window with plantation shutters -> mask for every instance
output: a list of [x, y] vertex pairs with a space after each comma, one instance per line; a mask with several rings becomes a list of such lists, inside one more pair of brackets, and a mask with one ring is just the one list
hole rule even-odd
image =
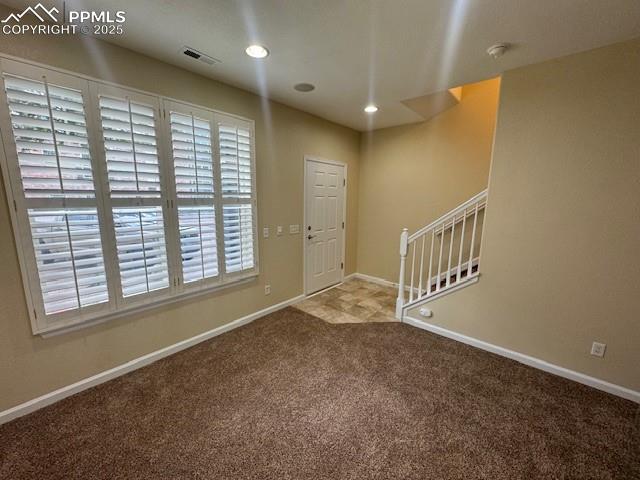
[[171, 148], [176, 196], [182, 275], [182, 282], [186, 285], [216, 280], [219, 275], [218, 263], [216, 195], [216, 172], [214, 166], [214, 157], [212, 131], [212, 114], [206, 111], [192, 108], [176, 103], [168, 103], [171, 138]]
[[218, 288], [258, 274], [253, 122], [204, 108], [5, 58], [0, 54], [0, 132], [5, 150], [0, 149], [0, 163], [11, 209], [11, 215], [33, 334], [56, 332]]
[[100, 121], [106, 166], [113, 224], [120, 277], [121, 294], [124, 299], [169, 288], [169, 266], [166, 243], [156, 123], [157, 106], [140, 102], [128, 95], [118, 96], [100, 93], [99, 98]]
[[252, 270], [255, 266], [255, 228], [253, 146], [251, 128], [247, 122], [227, 116], [217, 115], [217, 120], [221, 178], [221, 192], [222, 206], [225, 271], [230, 274]]
[[39, 301], [33, 304], [34, 316], [59, 318], [97, 308], [109, 302], [109, 296], [105, 269], [93, 171], [85, 111], [86, 82], [71, 82], [72, 86], [61, 86], [67, 79], [58, 75], [38, 75], [28, 70], [28, 75], [2, 74], [10, 134], [5, 130], [5, 141], [16, 148], [6, 148], [13, 161], [17, 179], [14, 183], [14, 205], [23, 207], [17, 213], [22, 220], [18, 234], [31, 244], [26, 256], [31, 266], [27, 274], [33, 289], [39, 293]]

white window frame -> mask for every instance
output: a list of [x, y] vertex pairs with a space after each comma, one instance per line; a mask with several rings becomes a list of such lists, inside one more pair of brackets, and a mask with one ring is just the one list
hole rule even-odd
[[[256, 179], [255, 124], [252, 120], [182, 101], [96, 79], [90, 77], [2, 54], [0, 58], [0, 72], [37, 80], [44, 75], [54, 84], [82, 91], [96, 199], [90, 206], [96, 207], [101, 226], [101, 238], [109, 298], [108, 302], [52, 315], [45, 315], [25, 201], [9, 111], [3, 81], [0, 96], [0, 148], [0, 161], [22, 277], [26, 301], [33, 334], [47, 335], [60, 333], [131, 314], [249, 281], [259, 275], [259, 258], [257, 228], [258, 222]], [[107, 169], [98, 99], [100, 95], [122, 98], [127, 95], [134, 101], [152, 106], [155, 112], [161, 187], [161, 205], [163, 213], [169, 277], [169, 288], [126, 298], [122, 297], [112, 212], [112, 208], [126, 202], [110, 198]], [[212, 148], [213, 152], [218, 276], [185, 285], [182, 281], [182, 269], [177, 209], [178, 205], [173, 174], [169, 113], [171, 107], [204, 113], [211, 122]], [[222, 117], [226, 122], [234, 121], [251, 132], [251, 153], [252, 195], [249, 201], [252, 206], [254, 268], [231, 274], [225, 274], [224, 242], [223, 237], [218, 122]], [[128, 202], [133, 206], [155, 203], [147, 199], [142, 198]], [[76, 206], [74, 202], [59, 199], [63, 206]], [[47, 198], [42, 205], [47, 206]]]
[[[219, 207], [220, 181], [219, 161], [217, 156], [218, 148], [218, 142], [215, 136], [214, 121], [215, 113], [210, 110], [174, 100], [163, 99], [162, 103], [165, 133], [164, 137], [169, 160], [166, 164], [167, 175], [174, 200], [172, 211], [172, 220], [176, 226], [174, 230], [175, 234], [173, 247], [178, 254], [173, 256], [175, 263], [174, 267], [177, 274], [177, 287], [180, 292], [204, 290], [223, 283], [223, 273], [221, 267], [223, 261], [220, 236], [222, 232], [221, 219], [221, 212]], [[210, 123], [212, 158], [214, 169], [214, 188], [213, 199], [209, 201], [202, 199], [178, 198], [175, 178], [170, 117], [172, 111], [183, 115], [197, 117]], [[216, 243], [218, 276], [206, 278], [185, 284], [182, 266], [182, 260], [179, 230], [179, 219], [178, 212], [179, 208], [189, 206], [210, 206], [214, 207], [216, 235]]]
[[[113, 283], [115, 287], [117, 309], [124, 308], [130, 305], [145, 305], [153, 303], [157, 299], [172, 295], [175, 291], [174, 284], [175, 274], [171, 260], [171, 254], [169, 247], [173, 233], [169, 209], [171, 198], [171, 192], [168, 188], [166, 170], [163, 160], [166, 156], [162, 136], [163, 124], [159, 98], [122, 87], [116, 87], [98, 82], [92, 82], [90, 86], [91, 94], [91, 105], [96, 110], [94, 116], [96, 120], [99, 140], [99, 177], [101, 181], [105, 214], [104, 220], [108, 238], [105, 248], [108, 252], [109, 265], [115, 272]], [[148, 198], [144, 197], [136, 198], [111, 198], [104, 140], [104, 135], [99, 108], [99, 101], [101, 96], [122, 100], [126, 99], [136, 103], [143, 104], [153, 108], [157, 143], [161, 191], [159, 198]], [[118, 268], [114, 268], [119, 262], [116, 249], [116, 243], [113, 213], [113, 208], [133, 208], [136, 207], [158, 207], [162, 208], [165, 239], [165, 244], [168, 266], [168, 287], [128, 297], [122, 295], [121, 277]]]

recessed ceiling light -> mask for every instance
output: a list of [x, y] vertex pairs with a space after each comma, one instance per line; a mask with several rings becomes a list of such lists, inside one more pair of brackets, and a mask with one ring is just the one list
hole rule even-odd
[[251, 45], [247, 47], [245, 51], [246, 51], [247, 55], [254, 58], [264, 58], [268, 56], [269, 52], [267, 48], [261, 45], [254, 44], [256, 45]]
[[315, 86], [309, 83], [299, 83], [295, 85], [294, 84], [294, 89], [300, 92], [310, 92], [314, 90]]
[[374, 113], [378, 111], [378, 107], [376, 105], [370, 104], [371, 105], [367, 105], [364, 109], [365, 112], [370, 114]]

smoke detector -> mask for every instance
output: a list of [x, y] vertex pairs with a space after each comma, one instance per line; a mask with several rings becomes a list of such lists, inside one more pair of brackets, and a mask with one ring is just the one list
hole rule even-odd
[[202, 62], [208, 65], [214, 65], [221, 62], [221, 61], [203, 53], [193, 48], [186, 46], [184, 46], [181, 51], [185, 55]]
[[492, 46], [487, 49], [487, 54], [491, 56], [492, 58], [496, 59], [500, 57], [505, 53], [508, 48], [508, 45], [503, 43], [499, 43]]

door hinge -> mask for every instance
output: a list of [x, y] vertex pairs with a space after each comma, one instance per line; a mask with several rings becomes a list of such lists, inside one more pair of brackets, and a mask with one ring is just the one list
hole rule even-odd
[[17, 213], [18, 210], [17, 208], [17, 204], [16, 200], [13, 200], [14, 209]]
[[343, 179], [343, 186], [346, 186], [346, 179]]
[[341, 269], [344, 269], [344, 264], [345, 263], [341, 262]]
[[343, 220], [342, 225], [342, 229], [346, 228], [345, 227], [345, 223]]
[[37, 312], [35, 308], [33, 309], [34, 317], [35, 318], [37, 318]]

